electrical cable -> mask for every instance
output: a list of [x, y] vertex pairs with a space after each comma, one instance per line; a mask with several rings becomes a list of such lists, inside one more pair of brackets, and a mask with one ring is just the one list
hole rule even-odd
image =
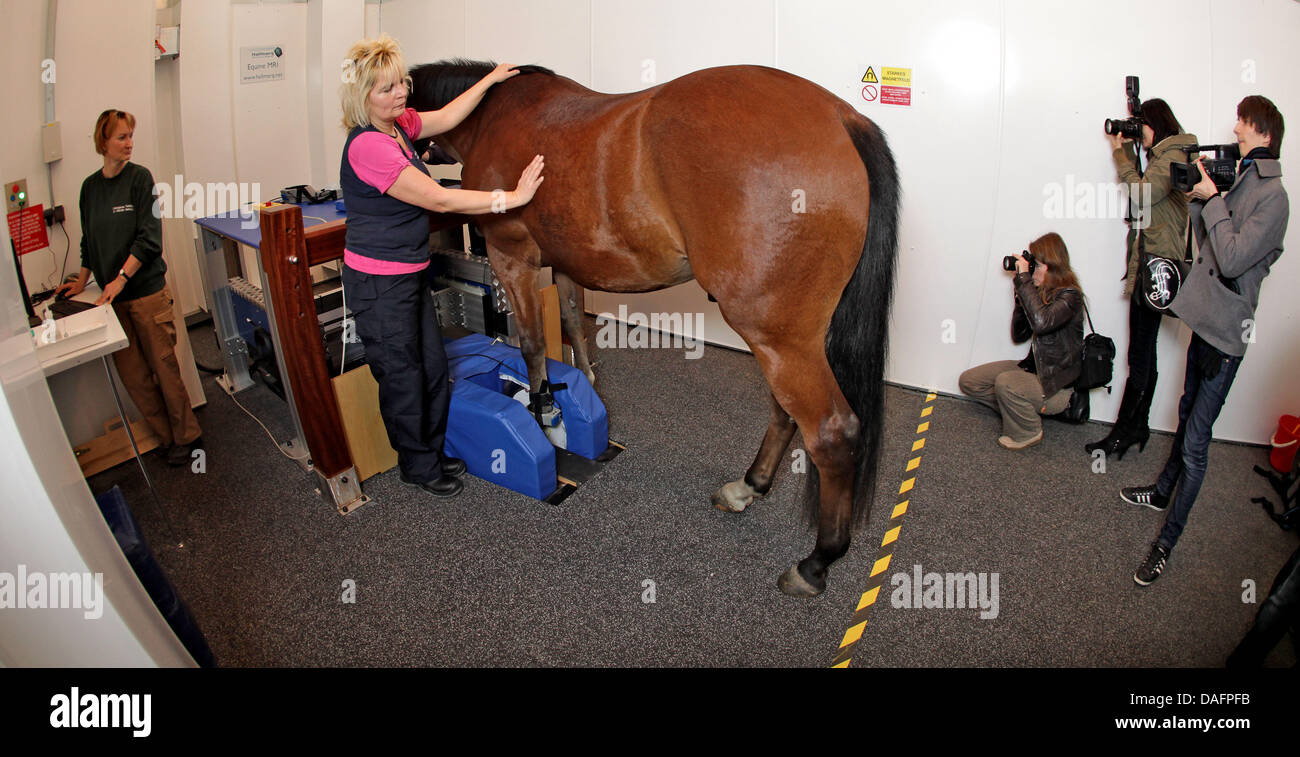
[[290, 455], [284, 451], [280, 444], [262, 422], [252, 413], [239, 402], [233, 395], [229, 395], [236, 405], [258, 424], [275, 445], [277, 450], [283, 455], [291, 460], [300, 461], [309, 457], [309, 453], [298, 456]]

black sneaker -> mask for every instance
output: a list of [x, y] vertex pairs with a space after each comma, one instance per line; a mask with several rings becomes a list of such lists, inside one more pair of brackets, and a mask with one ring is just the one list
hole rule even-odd
[[463, 488], [462, 481], [454, 477], [444, 476], [436, 480], [422, 483], [407, 478], [403, 472], [400, 476], [402, 482], [412, 486], [416, 486], [437, 497], [453, 497], [459, 494]]
[[1129, 487], [1121, 489], [1121, 498], [1127, 503], [1146, 507], [1158, 511], [1164, 511], [1169, 503], [1169, 497], [1158, 492], [1156, 485], [1138, 487]]
[[443, 477], [460, 478], [466, 471], [466, 465], [463, 460], [444, 456], [441, 462], [441, 472]]
[[1136, 584], [1140, 586], [1147, 586], [1157, 580], [1164, 568], [1170, 553], [1168, 549], [1154, 541], [1150, 552], [1142, 565], [1138, 568], [1133, 577]]

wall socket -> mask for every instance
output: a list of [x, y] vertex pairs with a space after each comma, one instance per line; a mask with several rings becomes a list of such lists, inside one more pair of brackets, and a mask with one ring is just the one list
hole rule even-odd
[[45, 223], [46, 227], [51, 227], [56, 223], [63, 223], [65, 220], [65, 211], [63, 205], [57, 205], [52, 208], [48, 208], [43, 211]]

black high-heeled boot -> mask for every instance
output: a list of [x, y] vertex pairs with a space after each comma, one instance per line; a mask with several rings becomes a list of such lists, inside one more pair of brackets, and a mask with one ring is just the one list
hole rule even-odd
[[1121, 461], [1125, 453], [1133, 444], [1139, 444], [1139, 452], [1143, 451], [1150, 435], [1149, 428], [1145, 427], [1139, 429], [1127, 431], [1122, 437], [1118, 437], [1113, 440], [1106, 451], [1107, 455], [1115, 453]]
[[1129, 430], [1130, 420], [1137, 406], [1142, 390], [1135, 387], [1130, 377], [1126, 383], [1116, 421], [1107, 436], [1100, 440], [1085, 445], [1086, 452], [1090, 455], [1098, 449], [1104, 450], [1106, 455], [1114, 454], [1121, 445], [1126, 449], [1130, 445], [1124, 444], [1124, 440], [1130, 435]]

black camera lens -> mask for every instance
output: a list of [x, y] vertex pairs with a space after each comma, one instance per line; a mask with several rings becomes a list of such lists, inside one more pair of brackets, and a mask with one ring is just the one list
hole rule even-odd
[[1002, 264], [1004, 271], [1012, 272], [1016, 270], [1016, 261], [1018, 257], [1025, 259], [1029, 265], [1029, 273], [1033, 273], [1037, 264], [1033, 254], [1026, 250], [1018, 256], [1013, 255], [1009, 256], [1004, 256]]

